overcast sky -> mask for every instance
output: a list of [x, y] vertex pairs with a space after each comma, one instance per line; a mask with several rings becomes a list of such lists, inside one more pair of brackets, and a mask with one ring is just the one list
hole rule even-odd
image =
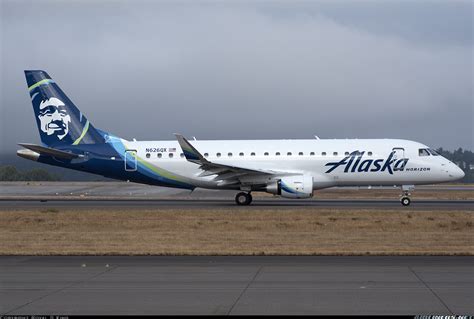
[[403, 138], [419, 141], [434, 147], [474, 149], [473, 124], [473, 6], [471, 1], [278, 1], [252, 2], [58, 1], [37, 1], [1, 0], [1, 65], [0, 146], [2, 151], [14, 151], [16, 142], [40, 142], [23, 73], [24, 69], [45, 69], [95, 126], [128, 139], [150, 140], [173, 139], [173, 132], [205, 139], [311, 138], [316, 134], [323, 138]]

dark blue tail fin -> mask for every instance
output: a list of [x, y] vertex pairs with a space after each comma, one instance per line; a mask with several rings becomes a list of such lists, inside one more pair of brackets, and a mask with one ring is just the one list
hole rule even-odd
[[49, 146], [104, 143], [104, 137], [93, 126], [64, 93], [45, 71], [37, 70], [26, 70], [25, 75], [42, 143]]

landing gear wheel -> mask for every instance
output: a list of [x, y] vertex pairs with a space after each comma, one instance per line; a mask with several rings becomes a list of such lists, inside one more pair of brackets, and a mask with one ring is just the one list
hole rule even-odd
[[252, 197], [250, 193], [247, 193], [241, 192], [237, 194], [235, 198], [235, 203], [236, 201], [237, 205], [249, 205], [252, 201]]
[[401, 200], [402, 205], [405, 206], [409, 206], [411, 202], [410, 198], [408, 197], [402, 197]]

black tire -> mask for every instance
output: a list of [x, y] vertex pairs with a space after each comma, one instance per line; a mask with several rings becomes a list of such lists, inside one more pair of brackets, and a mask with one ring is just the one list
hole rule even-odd
[[405, 206], [409, 206], [411, 202], [410, 198], [408, 197], [402, 197], [401, 200], [402, 205]]
[[249, 193], [241, 192], [237, 194], [235, 198], [235, 201], [237, 205], [248, 205], [250, 204], [252, 200], [252, 196]]

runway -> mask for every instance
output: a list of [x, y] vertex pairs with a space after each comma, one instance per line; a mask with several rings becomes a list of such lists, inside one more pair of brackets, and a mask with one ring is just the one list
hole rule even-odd
[[91, 257], [25, 257], [3, 256], [0, 260], [0, 314], [84, 314], [224, 314], [379, 314], [402, 315], [427, 314], [446, 315], [451, 314], [474, 315], [474, 257], [289, 257], [160, 257], [156, 256], [138, 257], [105, 256]]
[[231, 199], [227, 200], [207, 199], [184, 199], [180, 200], [170, 199], [156, 199], [152, 200], [138, 199], [122, 199], [104, 200], [100, 199], [64, 200], [43, 197], [43, 200], [35, 199], [24, 199], [20, 200], [0, 199], [0, 209], [19, 208], [34, 208], [69, 207], [82, 208], [127, 207], [139, 209], [156, 208], [173, 208], [186, 209], [240, 207], [244, 209], [256, 210], [265, 208], [278, 209], [290, 209], [310, 207], [314, 208], [359, 209], [371, 208], [375, 209], [388, 208], [392, 209], [429, 210], [474, 210], [474, 201], [468, 200], [413, 200], [411, 205], [407, 207], [402, 206], [399, 201], [395, 200], [296, 200], [274, 199], [255, 199], [250, 206], [236, 206], [235, 202]]
[[[16, 207], [23, 208], [68, 207], [88, 208], [97, 207], [171, 208], [191, 209], [196, 208], [217, 208], [236, 207], [234, 200], [236, 191], [198, 189], [192, 192], [186, 190], [174, 189], [122, 182], [0, 182], [0, 209]], [[352, 209], [372, 208], [376, 209], [387, 208], [397, 209], [462, 210], [474, 210], [474, 185], [435, 185], [417, 187], [416, 194], [409, 207], [403, 207], [399, 201], [399, 190], [391, 187], [369, 189], [365, 188], [335, 188], [316, 192], [315, 197], [304, 200], [295, 200], [276, 197], [269, 195], [254, 194], [254, 199], [251, 205], [241, 208], [246, 209], [260, 209], [265, 208], [278, 209], [301, 208], [307, 207], [318, 208]], [[348, 193], [355, 197], [345, 198]]]

